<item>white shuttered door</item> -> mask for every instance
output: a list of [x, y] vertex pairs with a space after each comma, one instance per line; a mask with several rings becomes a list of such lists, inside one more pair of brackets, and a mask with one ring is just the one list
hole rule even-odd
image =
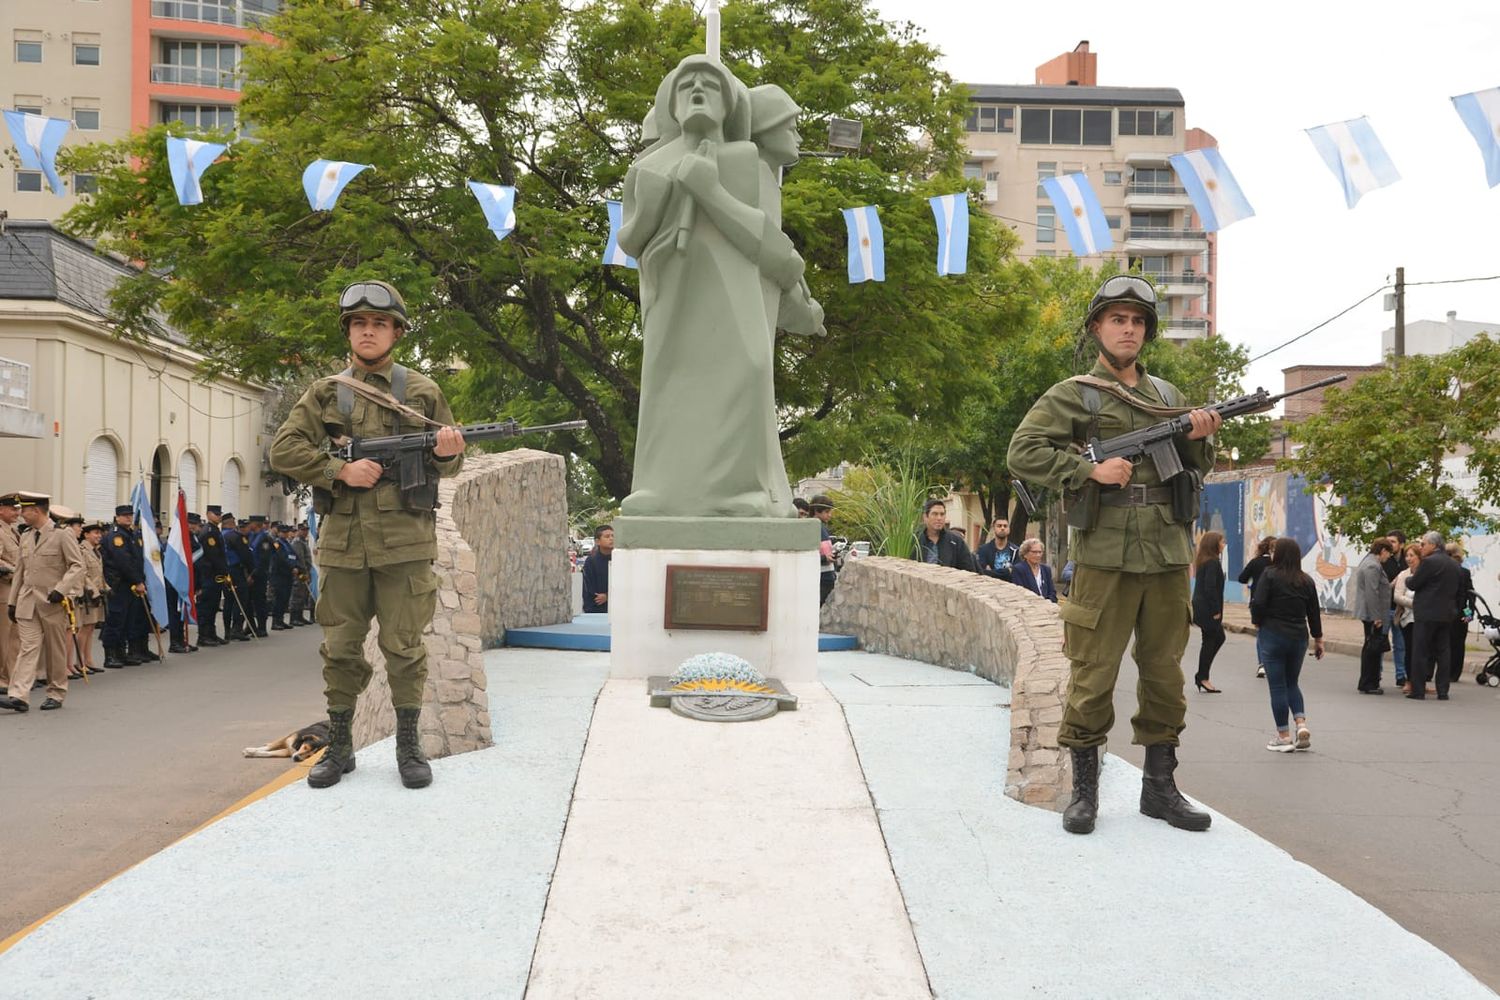
[[87, 454], [84, 488], [85, 492], [83, 513], [86, 518], [103, 520], [107, 523], [113, 520], [118, 479], [118, 456], [113, 442], [105, 437], [98, 437], [91, 442]]
[[[184, 451], [179, 460], [179, 485], [185, 495], [186, 509], [190, 512], [196, 512], [201, 513], [201, 509], [198, 505], [198, 472], [195, 454], [190, 451]], [[171, 504], [175, 510], [175, 497], [171, 497]]]
[[236, 514], [240, 518], [244, 517], [246, 512], [238, 510], [240, 491], [240, 465], [235, 459], [229, 459], [225, 463], [221, 480], [220, 501], [222, 507], [225, 511]]

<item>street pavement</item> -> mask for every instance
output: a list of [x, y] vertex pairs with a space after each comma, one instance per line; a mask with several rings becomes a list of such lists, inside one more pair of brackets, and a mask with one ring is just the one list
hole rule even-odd
[[94, 674], [89, 685], [74, 680], [62, 710], [40, 713], [41, 690], [33, 693], [32, 710], [23, 716], [0, 710], [0, 842], [10, 863], [0, 867], [0, 940], [71, 901], [101, 882], [157, 852], [285, 770], [289, 760], [243, 758], [243, 747], [262, 745], [325, 716], [317, 646], [322, 632], [314, 626], [272, 633], [269, 638], [166, 657], [164, 662]]
[[[1254, 636], [1231, 634], [1213, 664], [1211, 680], [1224, 694], [1199, 694], [1191, 683], [1200, 645], [1196, 628], [1182, 664], [1187, 678], [1188, 718], [1180, 752], [1179, 783], [1185, 793], [1232, 818], [1353, 891], [1453, 957], [1491, 988], [1500, 989], [1500, 951], [1495, 944], [1495, 915], [1500, 912], [1500, 788], [1496, 733], [1500, 726], [1500, 688], [1477, 688], [1470, 668], [1447, 702], [1406, 700], [1394, 687], [1390, 656], [1385, 657], [1385, 696], [1363, 696], [1356, 691], [1358, 657], [1329, 653], [1321, 663], [1309, 656], [1301, 676], [1314, 752], [1283, 755], [1263, 749], [1274, 731], [1265, 681], [1255, 678]], [[1108, 748], [1139, 767], [1142, 749], [1130, 745], [1130, 717], [1135, 709], [1136, 667], [1127, 655], [1116, 691], [1116, 720]], [[1288, 926], [1297, 927], [1297, 899], [1287, 899]]]

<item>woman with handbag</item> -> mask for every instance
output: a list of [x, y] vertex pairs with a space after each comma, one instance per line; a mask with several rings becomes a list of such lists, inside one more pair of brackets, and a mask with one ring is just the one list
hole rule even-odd
[[[1259, 627], [1273, 716], [1277, 734], [1266, 746], [1269, 751], [1284, 753], [1310, 749], [1310, 733], [1306, 721], [1305, 703], [1298, 682], [1311, 634], [1316, 658], [1321, 660], [1325, 650], [1321, 624], [1321, 614], [1315, 585], [1301, 567], [1302, 552], [1294, 539], [1281, 537], [1274, 543], [1270, 565], [1257, 586], [1250, 605], [1252, 622]], [[1289, 714], [1296, 727], [1295, 738], [1288, 724]]]

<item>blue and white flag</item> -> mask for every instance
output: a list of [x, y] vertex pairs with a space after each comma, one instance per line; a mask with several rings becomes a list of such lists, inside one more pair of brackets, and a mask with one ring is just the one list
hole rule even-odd
[[203, 197], [200, 181], [203, 172], [227, 149], [227, 145], [169, 136], [167, 140], [168, 163], [179, 201], [183, 205], [196, 205], [202, 203]]
[[307, 569], [309, 578], [308, 583], [309, 592], [314, 601], [318, 598], [319, 578], [317, 563], [318, 518], [314, 508], [308, 507], [306, 518], [311, 543], [310, 548], [313, 558]]
[[332, 211], [343, 189], [353, 178], [366, 169], [371, 169], [370, 165], [320, 159], [313, 162], [304, 171], [303, 184], [311, 209], [323, 211]]
[[842, 209], [848, 232], [848, 272], [850, 284], [871, 281], [883, 282], [885, 278], [883, 234], [877, 205]]
[[969, 228], [968, 205], [968, 194], [965, 192], [933, 197], [929, 199], [936, 221], [938, 236], [937, 272], [941, 276], [966, 273]]
[[1110, 251], [1114, 245], [1110, 228], [1099, 201], [1086, 176], [1082, 172], [1044, 179], [1043, 185], [1065, 230], [1072, 253], [1079, 257]]
[[498, 240], [504, 240], [516, 227], [514, 207], [516, 192], [516, 187], [482, 183], [470, 180], [468, 185], [481, 205], [490, 229], [494, 232]]
[[71, 125], [71, 121], [24, 112], [6, 110], [4, 116], [11, 136], [16, 146], [23, 169], [41, 171], [46, 177], [55, 195], [64, 195], [62, 182], [56, 171], [55, 161], [58, 150]]
[[1243, 219], [1254, 216], [1254, 211], [1216, 148], [1204, 148], [1170, 156], [1169, 161], [1180, 179], [1202, 221], [1204, 231], [1214, 232]]
[[1352, 209], [1364, 194], [1396, 182], [1401, 177], [1365, 117], [1305, 130], [1307, 134], [1330, 169], [1340, 181], [1345, 194], [1347, 206]]
[[162, 552], [154, 514], [143, 481], [138, 481], [131, 494], [131, 501], [141, 533], [147, 597], [151, 612], [159, 627], [168, 621], [168, 606], [166, 596]]
[[616, 200], [606, 200], [609, 223], [609, 232], [602, 262], [606, 265], [622, 266], [633, 269], [638, 268], [638, 262], [626, 254], [618, 245], [618, 232], [622, 224], [623, 206], [621, 202]]
[[1460, 116], [1478, 144], [1485, 163], [1487, 180], [1490, 188], [1500, 184], [1500, 87], [1453, 97], [1452, 100]]

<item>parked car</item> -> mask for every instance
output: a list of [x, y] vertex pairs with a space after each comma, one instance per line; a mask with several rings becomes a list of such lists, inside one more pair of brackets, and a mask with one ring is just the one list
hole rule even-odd
[[596, 541], [591, 537], [585, 537], [577, 541], [577, 547], [578, 551], [581, 556], [586, 556], [593, 550]]
[[847, 558], [861, 558], [871, 556], [871, 543], [867, 541], [856, 541], [851, 543]]

